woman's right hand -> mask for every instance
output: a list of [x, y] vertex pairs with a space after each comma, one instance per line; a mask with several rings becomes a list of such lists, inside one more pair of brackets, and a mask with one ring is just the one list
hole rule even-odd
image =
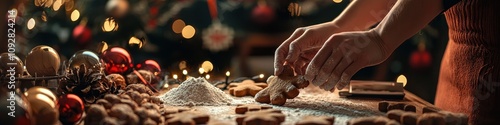
[[280, 75], [283, 70], [283, 66], [285, 62], [293, 67], [296, 74], [303, 75], [309, 63], [323, 45], [331, 35], [335, 33], [340, 32], [339, 27], [332, 22], [327, 22], [325, 23], [319, 24], [306, 27], [297, 28], [292, 35], [279, 46], [275, 52], [274, 73], [276, 76]]

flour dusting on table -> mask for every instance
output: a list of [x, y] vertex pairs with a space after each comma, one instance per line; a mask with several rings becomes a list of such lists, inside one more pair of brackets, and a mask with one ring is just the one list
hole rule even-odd
[[175, 88], [160, 96], [163, 102], [168, 105], [181, 106], [217, 106], [226, 105], [230, 104], [232, 100], [231, 97], [205, 80], [206, 79], [199, 77], [201, 78], [190, 78], [182, 83], [181, 85]]

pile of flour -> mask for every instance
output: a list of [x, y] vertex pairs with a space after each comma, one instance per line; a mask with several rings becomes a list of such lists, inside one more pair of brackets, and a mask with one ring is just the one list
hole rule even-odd
[[180, 86], [169, 91], [160, 97], [167, 105], [182, 106], [217, 106], [226, 105], [230, 104], [232, 100], [230, 96], [226, 94], [218, 88], [217, 88], [201, 77], [199, 78], [194, 78], [192, 77], [187, 80], [183, 82]]

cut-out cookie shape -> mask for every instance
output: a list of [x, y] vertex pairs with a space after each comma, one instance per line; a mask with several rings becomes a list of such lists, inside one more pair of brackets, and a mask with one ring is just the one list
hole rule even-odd
[[206, 124], [209, 120], [209, 115], [207, 114], [202, 113], [194, 111], [186, 111], [179, 113], [175, 114], [171, 114], [166, 117], [167, 121], [165, 122], [170, 125], [191, 125], [202, 124]]
[[301, 120], [296, 123], [296, 125], [332, 125], [334, 122], [335, 118], [330, 116], [306, 116], [301, 119]]
[[207, 124], [208, 125], [233, 125], [234, 121], [220, 120], [211, 119]]
[[395, 121], [383, 116], [373, 116], [369, 117], [364, 117], [356, 118], [352, 119], [347, 122], [347, 125], [399, 125], [401, 124], [396, 121]]
[[291, 99], [296, 97], [299, 93], [298, 89], [300, 89], [308, 86], [309, 82], [305, 80], [306, 79], [302, 76], [296, 76], [295, 77], [294, 72], [290, 65], [285, 65], [284, 68], [283, 72], [280, 76], [276, 77], [277, 76], [271, 76], [267, 79], [268, 87], [259, 92], [255, 95], [255, 101], [263, 103], [270, 103], [274, 105], [284, 105], [286, 101], [286, 99]]
[[254, 104], [241, 104], [243, 105], [238, 105], [235, 109], [235, 113], [238, 114], [245, 114], [247, 112], [253, 111], [257, 111], [266, 109], [270, 109], [273, 107], [269, 106]]
[[254, 96], [260, 91], [268, 86], [266, 83], [256, 83], [252, 80], [245, 80], [240, 83], [231, 83], [228, 87], [229, 89], [229, 93], [234, 96], [239, 97], [248, 96], [246, 95]]
[[243, 116], [237, 118], [236, 120], [238, 124], [239, 125], [278, 125], [285, 121], [285, 116], [286, 115], [282, 114], [280, 110], [272, 109], [265, 109], [267, 110], [262, 110], [258, 111], [248, 112]]

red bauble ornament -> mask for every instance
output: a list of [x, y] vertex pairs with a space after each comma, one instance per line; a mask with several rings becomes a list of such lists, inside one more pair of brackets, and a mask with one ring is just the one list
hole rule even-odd
[[84, 110], [84, 106], [83, 102], [77, 95], [71, 94], [67, 94], [60, 97], [58, 102], [57, 104], [57, 108], [59, 112], [59, 120], [64, 124], [73, 124], [79, 121], [82, 117]]
[[253, 9], [252, 13], [252, 17], [254, 21], [261, 24], [265, 24], [269, 23], [273, 21], [275, 16], [274, 10], [269, 6], [266, 4], [259, 4], [258, 6]]
[[142, 63], [136, 65], [136, 69], [141, 70], [146, 70], [151, 72], [156, 76], [158, 76], [161, 72], [161, 68], [159, 64], [154, 60], [147, 60]]
[[428, 69], [431, 65], [432, 61], [431, 54], [426, 50], [420, 50], [412, 53], [410, 57], [410, 67], [416, 70], [421, 70]]
[[72, 35], [75, 40], [80, 44], [84, 44], [88, 43], [91, 39], [91, 37], [92, 33], [90, 29], [84, 25], [79, 25], [74, 28], [73, 33]]
[[132, 60], [130, 55], [129, 52], [124, 49], [120, 47], [112, 47], [103, 52], [101, 56], [105, 64], [105, 70], [106, 74], [111, 74], [115, 73], [124, 75], [125, 74], [126, 74], [132, 70], [133, 66]]

